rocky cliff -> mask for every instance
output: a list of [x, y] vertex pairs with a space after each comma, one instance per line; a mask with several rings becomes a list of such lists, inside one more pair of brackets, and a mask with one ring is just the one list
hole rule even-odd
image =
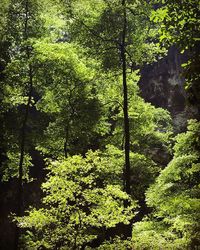
[[155, 107], [161, 107], [167, 109], [171, 114], [173, 119], [174, 127], [175, 132], [180, 132], [185, 130], [186, 124], [188, 119], [193, 118], [196, 114], [197, 110], [195, 108], [188, 105], [187, 104], [186, 92], [184, 88], [184, 78], [180, 75], [182, 75], [182, 70], [181, 65], [186, 59], [186, 55], [181, 55], [175, 47], [169, 49], [167, 56], [155, 63], [146, 66], [142, 69], [141, 74], [140, 86], [141, 92], [142, 97], [148, 102], [152, 103]]

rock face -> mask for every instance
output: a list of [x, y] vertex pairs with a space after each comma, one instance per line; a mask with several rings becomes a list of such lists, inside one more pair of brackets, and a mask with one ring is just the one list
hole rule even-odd
[[193, 118], [196, 112], [195, 108], [189, 107], [186, 104], [186, 93], [184, 87], [184, 79], [185, 78], [181, 77], [182, 71], [181, 64], [186, 60], [185, 56], [181, 55], [175, 47], [171, 47], [169, 51], [167, 56], [159, 61], [151, 65], [146, 66], [142, 69], [141, 74], [141, 79], [139, 83], [142, 97], [148, 102], [152, 103], [155, 107], [161, 107], [166, 109], [170, 112], [173, 119], [174, 127], [175, 132], [181, 132], [185, 130], [187, 121], [188, 119]]

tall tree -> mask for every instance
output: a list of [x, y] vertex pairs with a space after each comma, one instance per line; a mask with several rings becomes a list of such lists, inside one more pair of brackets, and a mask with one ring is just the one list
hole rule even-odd
[[128, 104], [128, 97], [127, 78], [127, 69], [126, 50], [126, 46], [127, 26], [127, 19], [126, 0], [122, 0], [123, 16], [123, 25], [122, 36], [121, 41], [122, 39], [121, 46], [122, 68], [123, 82], [123, 95], [124, 93], [123, 101], [124, 121], [124, 125], [125, 145], [125, 168], [124, 172], [125, 178], [124, 176], [125, 184], [125, 190], [129, 195], [130, 193], [130, 134], [129, 123]]
[[[27, 152], [27, 129], [29, 114], [33, 99], [34, 79], [34, 70], [32, 62], [32, 46], [33, 42], [30, 40], [40, 36], [40, 31], [37, 24], [41, 24], [37, 16], [38, 10], [38, 5], [37, 1], [25, 0], [23, 1], [10, 1], [7, 16], [8, 21], [7, 24], [7, 38], [11, 39], [9, 50], [11, 61], [6, 67], [7, 79], [7, 83], [6, 87], [7, 93], [7, 100], [5, 96], [5, 103], [14, 95], [11, 93], [14, 89], [19, 95], [18, 99], [16, 95], [15, 103], [10, 104], [21, 110], [19, 125], [19, 129], [18, 142], [16, 144], [19, 151], [18, 178], [17, 199], [16, 214], [20, 216], [23, 212], [23, 187], [25, 168], [25, 160]], [[20, 233], [20, 229], [16, 226], [15, 243], [14, 249], [20, 249], [19, 241]]]
[[[43, 184], [43, 189], [46, 195], [43, 201], [46, 208], [30, 210], [27, 216], [19, 218], [20, 226], [31, 231], [24, 245], [28, 248], [40, 248], [44, 247], [47, 249], [82, 249], [86, 248], [93, 249], [100, 244], [106, 237], [107, 232], [119, 223], [128, 224], [131, 219], [134, 215], [137, 206], [134, 200], [130, 199], [130, 196], [122, 190], [121, 180], [118, 175], [121, 175], [121, 162], [123, 162], [122, 153], [117, 148], [111, 148], [110, 150], [102, 152], [98, 151], [94, 152], [90, 151], [83, 157], [76, 155], [61, 161], [55, 161], [50, 164], [48, 168], [50, 172], [48, 181]], [[127, 199], [129, 206], [123, 206]]]
[[[110, 2], [102, 0], [93, 2], [89, 1], [84, 2], [85, 6], [84, 8], [80, 1], [71, 1], [72, 15], [72, 39], [80, 43], [89, 50], [89, 53], [96, 56], [101, 62], [102, 67], [105, 72], [111, 72], [115, 75], [121, 75], [123, 90], [124, 136], [124, 153], [125, 157], [124, 176], [124, 187], [126, 192], [130, 194], [130, 141], [129, 117], [128, 108], [128, 99], [127, 70], [131, 72], [145, 62], [153, 60], [157, 51], [156, 47], [152, 41], [152, 30], [148, 18], [148, 14], [150, 10], [150, 6], [144, 1], [140, 2], [136, 1], [124, 1], [114, 0]], [[147, 35], [149, 39], [147, 44]], [[150, 55], [146, 56], [148, 51]]]
[[35, 47], [37, 54], [35, 59], [40, 66], [37, 76], [40, 80], [40, 93], [41, 97], [36, 106], [37, 106], [38, 111], [43, 112], [49, 117], [49, 122], [39, 143], [37, 148], [46, 155], [53, 157], [53, 158], [72, 155], [78, 153], [85, 154], [89, 148], [96, 148], [95, 144], [98, 144], [94, 140], [100, 136], [98, 130], [102, 125], [99, 119], [100, 119], [101, 106], [100, 102], [95, 94], [96, 90], [95, 83], [95, 68], [88, 65], [85, 61], [86, 59], [81, 48], [75, 44], [66, 42], [64, 43], [40, 41]]

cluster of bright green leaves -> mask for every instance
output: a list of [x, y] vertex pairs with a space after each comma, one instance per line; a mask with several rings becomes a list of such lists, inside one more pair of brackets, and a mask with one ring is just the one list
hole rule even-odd
[[[106, 71], [110, 69], [115, 70], [119, 70], [121, 63], [121, 38], [123, 26], [123, 9], [121, 1], [117, 0], [109, 1], [102, 0], [100, 1], [86, 1], [86, 5], [81, 1], [73, 1], [72, 8], [72, 29], [73, 39], [81, 43], [84, 47], [88, 48], [90, 53], [99, 58], [102, 62], [102, 66]], [[126, 1], [127, 30], [126, 35], [126, 41], [127, 63], [128, 67], [132, 65], [134, 66], [152, 62], [156, 59], [158, 54], [163, 52], [155, 42], [156, 36], [155, 27], [149, 22], [149, 17], [151, 5], [145, 1]]]
[[151, 18], [156, 22], [160, 22], [161, 26], [160, 27], [161, 41], [169, 42], [178, 44], [183, 50], [193, 47], [199, 39], [199, 23], [198, 14], [200, 6], [199, 1], [195, 0], [191, 0], [187, 1], [185, 0], [181, 1], [173, 1], [169, 0], [165, 1], [161, 1], [155, 0], [154, 3], [156, 4], [160, 3], [160, 7], [154, 11], [153, 10]]
[[[2, 177], [2, 181], [9, 181], [11, 177], [13, 178], [17, 177], [17, 178], [19, 177], [18, 168], [18, 164], [20, 156], [19, 151], [18, 145], [15, 144], [14, 147], [12, 144], [12, 146], [8, 151], [7, 149], [6, 156], [7, 158], [5, 162], [3, 162], [1, 167]], [[32, 163], [31, 160], [32, 160], [31, 156], [27, 153], [24, 157], [23, 172], [23, 179], [25, 179], [28, 181], [32, 181], [32, 179], [29, 174], [30, 167], [34, 165]]]
[[[19, 219], [19, 226], [29, 230], [26, 240], [26, 247], [34, 249], [43, 246], [48, 249], [52, 249], [56, 247], [60, 249], [80, 249], [85, 245], [89, 244], [93, 240], [98, 237], [105, 234], [106, 229], [114, 227], [119, 223], [128, 224], [133, 217], [135, 213], [137, 205], [126, 193], [122, 191], [122, 185], [113, 183], [111, 179], [117, 180], [116, 176], [122, 171], [122, 166], [118, 163], [114, 169], [114, 163], [117, 163], [117, 159], [120, 155], [117, 149], [113, 149], [112, 155], [96, 151], [96, 152], [89, 151], [85, 158], [77, 155], [67, 158], [66, 160], [51, 162], [48, 167], [49, 172], [47, 181], [43, 185], [43, 190], [46, 194], [43, 200], [45, 207], [38, 210], [32, 209], [27, 216]], [[129, 206], [124, 206], [125, 201], [129, 201]]]
[[[124, 158], [123, 151], [109, 144], [106, 150], [93, 152], [89, 151], [86, 156], [86, 158], [76, 155], [65, 160], [56, 161], [51, 162], [48, 167], [49, 172], [47, 180], [43, 185], [43, 189], [45, 196], [43, 200], [44, 208], [38, 210], [34, 209], [30, 210], [28, 216], [19, 219], [19, 226], [26, 229], [25, 244], [29, 247], [35, 247], [44, 246], [51, 249], [52, 247], [57, 246], [64, 249], [65, 247], [72, 248], [73, 244], [77, 244], [77, 247], [90, 243], [97, 237], [104, 239], [105, 235], [106, 229], [114, 227], [119, 223], [127, 224], [135, 215], [136, 202], [131, 207], [124, 207], [125, 201], [130, 199], [126, 193], [122, 192], [123, 186], [123, 172]], [[153, 182], [159, 171], [159, 167], [150, 159], [138, 153], [130, 153], [131, 171], [131, 193], [132, 199], [136, 200], [143, 201], [145, 191]], [[105, 242], [99, 249], [110, 249], [120, 243], [121, 248], [125, 249], [131, 246], [131, 241], [126, 241], [118, 239], [114, 239], [109, 242]]]
[[41, 9], [40, 16], [43, 22], [43, 27], [44, 25], [45, 31], [42, 36], [46, 41], [47, 42], [57, 42], [66, 39], [65, 36], [67, 33], [68, 24], [67, 26], [67, 19], [63, 17], [66, 13], [63, 10], [63, 6], [61, 3], [53, 1], [54, 0], [42, 0], [41, 2], [40, 0], [40, 5]]
[[151, 219], [150, 221], [149, 219], [144, 221], [135, 223], [133, 228], [132, 243], [134, 247], [134, 249], [138, 250], [143, 249], [153, 249], [157, 250], [161, 249], [165, 249], [169, 250], [174, 249], [187, 249], [187, 247], [182, 241], [180, 245], [178, 241], [176, 236], [173, 232], [172, 230], [166, 230], [166, 224], [162, 223], [162, 222]]
[[71, 154], [86, 152], [89, 144], [93, 143], [92, 141], [98, 134], [98, 130], [105, 130], [102, 122], [97, 123], [100, 117], [100, 102], [95, 94], [96, 90], [95, 82], [96, 72], [95, 66], [97, 62], [93, 60], [94, 67], [91, 67], [92, 60], [88, 62], [79, 46], [75, 44], [65, 43], [46, 43], [45, 41], [41, 41], [34, 45], [36, 52], [35, 60], [39, 65], [37, 73], [38, 83], [40, 87], [39, 93], [41, 97], [36, 106], [40, 112], [45, 112], [50, 117], [50, 121], [44, 133], [44, 138], [38, 146], [37, 148], [46, 154], [52, 155], [55, 158], [64, 154], [64, 145], [67, 144], [67, 149]]
[[[192, 120], [189, 123], [187, 132], [177, 136], [174, 148], [174, 158], [169, 164], [161, 173], [154, 184], [150, 188], [147, 192], [147, 204], [155, 209], [152, 219], [136, 224], [133, 230], [134, 241], [139, 245], [138, 249], [145, 247], [143, 246], [153, 247], [155, 243], [155, 249], [168, 245], [170, 250], [173, 246], [174, 249], [184, 249], [188, 247], [192, 249], [199, 245], [200, 238], [199, 231], [199, 209], [200, 205], [199, 178], [200, 170], [199, 153], [200, 145], [199, 140], [200, 136], [199, 132], [200, 126], [199, 122]], [[153, 243], [156, 234], [158, 238], [157, 242]]]
[[[98, 247], [94, 249], [102, 250], [111, 250], [116, 249], [125, 250], [129, 250], [133, 249], [133, 245], [130, 239], [125, 240], [120, 238], [119, 236], [114, 237], [116, 238], [106, 241], [99, 246], [100, 247]], [[89, 248], [85, 248], [89, 250], [90, 250], [94, 248], [87, 247]]]

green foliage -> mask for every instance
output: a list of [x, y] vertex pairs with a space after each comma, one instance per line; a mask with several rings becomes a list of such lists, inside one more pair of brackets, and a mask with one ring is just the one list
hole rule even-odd
[[152, 160], [146, 156], [138, 153], [132, 153], [131, 151], [130, 155], [131, 175], [130, 181], [131, 181], [131, 196], [138, 200], [143, 201], [145, 197], [145, 192], [149, 186], [151, 184], [152, 184], [156, 177], [159, 173], [160, 171], [160, 167]]
[[[129, 95], [129, 113], [131, 151], [147, 155], [151, 157], [158, 148], [166, 152], [171, 149], [172, 121], [169, 112], [161, 108], [156, 108], [149, 103], [146, 103], [139, 95], [139, 88], [137, 84], [140, 78], [139, 70], [137, 70], [128, 75], [127, 80]], [[99, 86], [97, 94], [99, 99], [103, 106], [103, 110], [107, 121], [111, 121], [111, 126], [108, 127], [108, 135], [102, 143], [106, 145], [110, 143], [121, 149], [122, 149], [124, 145], [123, 101], [123, 91], [121, 85], [122, 80], [120, 75], [115, 75], [111, 72], [105, 74], [101, 74], [98, 81]]]
[[[2, 89], [3, 94], [2, 103], [4, 119], [4, 133], [6, 138], [5, 145], [7, 149], [6, 158], [1, 170], [1, 174], [4, 180], [8, 180], [10, 178], [18, 176], [20, 157], [24, 152], [25, 156], [22, 166], [24, 164], [23, 168], [24, 175], [23, 179], [28, 179], [28, 168], [31, 164], [30, 148], [32, 147], [33, 138], [30, 133], [25, 134], [27, 140], [23, 150], [22, 147], [22, 142], [25, 136], [22, 131], [25, 130], [31, 130], [36, 123], [32, 120], [25, 122], [26, 107], [28, 106], [33, 112], [35, 101], [32, 94], [30, 81], [35, 85], [35, 78], [31, 72], [35, 66], [33, 63], [33, 51], [32, 47], [34, 43], [33, 38], [37, 38], [41, 36], [41, 32], [43, 28], [39, 13], [39, 5], [37, 1], [29, 1], [8, 1], [7, 5], [5, 5], [5, 19], [6, 25], [2, 41], [6, 46], [6, 60], [3, 66], [2, 79], [3, 84]], [[30, 74], [32, 75], [32, 79], [30, 80]], [[29, 101], [29, 96], [30, 98], [30, 104]]]
[[172, 43], [177, 43], [181, 48], [185, 50], [189, 47], [193, 47], [196, 41], [198, 40], [199, 30], [198, 24], [199, 24], [198, 16], [199, 6], [200, 8], [198, 0], [193, 0], [187, 1], [185, 0], [181, 2], [177, 1], [161, 1], [155, 0], [154, 3], [163, 3], [156, 11], [152, 11], [151, 19], [157, 22], [162, 23], [160, 31], [162, 35], [161, 40]]
[[49, 124], [44, 133], [44, 136], [39, 144], [37, 148], [46, 154], [56, 157], [65, 154], [83, 153], [87, 151], [88, 146], [97, 135], [98, 127], [102, 128], [102, 123], [98, 123], [100, 116], [100, 104], [98, 99], [95, 95], [95, 82], [94, 77], [95, 71], [94, 67], [89, 67], [86, 62], [80, 47], [76, 44], [62, 43], [47, 43], [43, 41], [39, 41], [34, 47], [36, 51], [36, 58], [34, 59], [40, 66], [37, 72], [37, 76], [40, 80], [39, 85], [41, 98], [38, 101], [36, 105], [38, 111], [46, 113], [49, 117]]
[[[149, 19], [150, 12], [155, 22], [166, 22], [170, 17], [169, 6], [164, 6], [156, 12], [151, 10], [151, 5], [145, 1], [135, 1], [127, 0], [125, 8], [120, 0], [84, 0], [58, 1], [48, 0], [8, 1], [4, 0], [0, 5], [5, 14], [0, 17], [0, 35], [3, 39], [1, 45], [6, 50], [5, 54], [1, 53], [0, 65], [3, 69], [5, 75], [1, 89], [3, 94], [1, 115], [5, 118], [4, 125], [5, 149], [7, 158], [1, 166], [2, 180], [18, 177], [18, 171], [23, 129], [26, 131], [23, 166], [23, 182], [29, 179], [29, 167], [34, 166], [41, 170], [41, 166], [30, 158], [36, 149], [48, 162], [46, 181], [41, 185], [44, 195], [40, 208], [30, 208], [25, 215], [17, 219], [17, 224], [26, 233], [22, 234], [24, 249], [90, 249], [95, 240], [101, 243], [96, 249], [180, 249], [197, 244], [199, 240], [198, 230], [199, 182], [199, 123], [191, 121], [187, 132], [177, 136], [174, 148], [174, 158], [162, 172], [160, 165], [166, 165], [158, 160], [170, 150], [172, 132], [170, 113], [145, 102], [140, 96], [138, 84], [140, 77], [140, 71], [135, 69], [154, 61], [166, 51], [157, 44], [158, 26]], [[124, 181], [124, 127], [122, 75], [122, 34], [124, 18], [124, 8], [127, 16], [125, 47], [127, 70], [128, 106], [130, 129], [130, 183], [131, 189], [130, 196], [123, 191]], [[110, 239], [106, 233], [132, 223], [138, 212], [140, 218], [146, 213], [145, 192], [147, 193], [146, 201], [154, 211], [150, 218], [133, 225], [133, 240], [125, 239], [125, 235], [111, 235]], [[172, 39], [176, 33], [170, 25], [160, 39], [164, 44], [168, 38]], [[180, 24], [180, 31], [184, 29], [187, 21], [184, 17]], [[24, 119], [27, 106], [29, 107], [27, 120], [24, 126]], [[33, 85], [30, 92], [30, 77]]]
[[138, 250], [143, 249], [153, 249], [157, 250], [162, 249], [170, 249], [168, 250], [177, 249], [181, 249], [179, 250], [187, 249], [187, 244], [184, 242], [179, 240], [177, 236], [173, 232], [173, 230], [166, 230], [166, 224], [163, 223], [159, 221], [151, 219], [152, 220], [147, 219], [149, 220], [144, 220], [141, 222], [134, 223], [132, 240], [134, 247], [134, 249]]
[[[133, 229], [133, 233], [134, 241], [141, 247], [146, 244], [149, 246], [154, 247], [153, 239], [157, 234], [160, 243], [169, 245], [169, 249], [173, 248], [176, 249], [184, 249], [189, 246], [192, 250], [195, 246], [199, 246], [200, 237], [199, 234], [199, 209], [200, 205], [199, 194], [200, 196], [199, 187], [199, 173], [200, 168], [199, 157], [199, 133], [200, 123], [194, 120], [190, 120], [187, 133], [179, 134], [176, 138], [177, 141], [174, 147], [174, 158], [161, 173], [154, 184], [149, 189], [147, 192], [147, 204], [156, 210], [153, 214], [154, 218], [137, 224]], [[155, 242], [155, 249], [159, 247]], [[142, 237], [139, 240], [137, 237], [138, 235]]]
[[180, 134], [176, 137], [177, 143], [174, 147], [174, 153], [176, 157], [184, 155], [190, 155], [190, 154], [198, 157], [199, 149], [200, 149], [199, 134], [199, 128], [200, 130], [199, 124], [197, 121], [193, 120], [189, 120], [188, 123], [188, 131], [185, 133]]
[[6, 21], [6, 15], [9, 4], [9, 1], [7, 0], [2, 0], [0, 4], [0, 11], [1, 15], [0, 20], [0, 35], [2, 39], [4, 32], [4, 31], [6, 24], [7, 19]]
[[[99, 247], [98, 247], [94, 249], [103, 250], [111, 250], [116, 249], [125, 250], [129, 250], [133, 249], [132, 247], [132, 243], [130, 239], [125, 240], [120, 238], [121, 237], [115, 237], [115, 238], [109, 241], [106, 241], [102, 243]], [[85, 248], [88, 250], [93, 249], [91, 248]]]
[[[14, 148], [11, 148], [11, 150], [6, 152], [6, 155], [7, 159], [2, 165], [1, 169], [2, 177], [2, 181], [7, 181], [11, 179], [12, 178], [19, 177], [18, 166], [19, 164], [20, 154], [18, 150], [15, 151]], [[23, 175], [23, 180], [30, 181], [32, 180], [29, 174], [30, 167], [34, 165], [31, 162], [32, 159], [30, 155], [29, 154], [25, 154], [24, 160]]]
[[[40, 17], [41, 10], [39, 1], [35, 0], [29, 0], [28, 2], [22, 1], [20, 1], [10, 0], [9, 3], [7, 15], [7, 19], [6, 34], [7, 38], [11, 39], [11, 46], [13, 50], [12, 52], [16, 53], [27, 53], [22, 49], [15, 50], [13, 49], [17, 46], [21, 46], [20, 47], [26, 46], [27, 40], [41, 37], [43, 29], [43, 23]], [[28, 17], [28, 21], [27, 23], [27, 19]]]
[[[146, 103], [138, 94], [139, 90], [137, 84], [139, 77], [138, 72], [133, 72], [131, 76], [130, 74], [128, 79], [129, 97], [129, 112], [130, 134], [130, 143], [132, 151], [147, 155], [151, 157], [154, 155], [154, 149], [155, 151], [159, 148], [165, 152], [167, 152], [170, 147], [170, 142], [172, 134], [172, 124], [171, 118], [169, 112], [165, 110], [160, 108], [156, 108], [152, 105], [150, 103]], [[122, 82], [117, 78], [111, 78], [113, 81], [109, 86], [102, 91], [104, 97], [103, 102], [108, 109], [112, 110], [112, 114], [111, 118], [115, 126], [111, 132], [111, 136], [107, 138], [108, 143], [112, 142], [111, 143], [119, 148], [123, 148], [124, 139], [123, 116], [123, 109], [122, 90], [119, 83]]]
[[[104, 70], [119, 70], [121, 65], [121, 47], [123, 23], [123, 9], [121, 1], [117, 0], [109, 1], [93, 1], [72, 1], [71, 9], [72, 15], [72, 27], [71, 25], [73, 39], [78, 42], [88, 49], [90, 53], [101, 60], [102, 64]], [[127, 27], [126, 38], [127, 68], [137, 65], [141, 65], [145, 63], [150, 63], [156, 60], [157, 55], [164, 52], [155, 42], [156, 34], [155, 30], [151, 23], [147, 17], [150, 15], [151, 5], [144, 1], [126, 1], [126, 7]]]
[[[119, 223], [123, 223], [128, 224], [133, 217], [136, 207], [136, 203], [130, 199], [120, 186], [112, 183], [111, 180], [116, 173], [112, 163], [112, 158], [108, 154], [106, 158], [102, 157], [100, 152], [93, 152], [89, 151], [85, 158], [77, 155], [62, 161], [51, 162], [48, 168], [49, 172], [48, 179], [43, 185], [43, 190], [46, 195], [43, 200], [45, 207], [38, 210], [34, 209], [30, 210], [27, 216], [18, 219], [20, 227], [26, 228], [30, 231], [28, 234], [29, 240], [26, 244], [27, 249], [35, 249], [41, 246], [45, 246], [48, 250], [57, 247], [60, 249], [72, 248], [79, 249], [104, 233], [104, 230], [114, 227]], [[129, 201], [129, 206], [125, 208], [124, 201]]]

